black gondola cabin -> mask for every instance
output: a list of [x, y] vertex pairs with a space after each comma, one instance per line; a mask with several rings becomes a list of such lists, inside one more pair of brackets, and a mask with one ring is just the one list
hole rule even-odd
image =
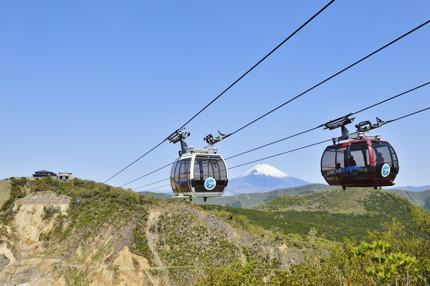
[[377, 139], [363, 138], [361, 139], [354, 139], [347, 142], [337, 144], [327, 147], [324, 152], [321, 161], [321, 172], [326, 181], [330, 185], [339, 185], [345, 187], [369, 187], [392, 186], [399, 171], [399, 165], [398, 158], [393, 148], [388, 142]]

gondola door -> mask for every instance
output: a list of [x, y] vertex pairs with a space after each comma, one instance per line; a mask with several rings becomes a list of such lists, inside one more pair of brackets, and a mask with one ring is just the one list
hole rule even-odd
[[372, 147], [374, 159], [374, 165], [373, 163], [374, 172], [373, 170], [375, 183], [382, 186], [388, 186], [394, 184], [394, 180], [397, 175], [399, 171], [399, 165], [397, 155], [394, 150], [392, 146], [387, 142], [383, 141], [372, 141]]
[[369, 181], [372, 181], [371, 175], [371, 159], [369, 151], [369, 145], [368, 141], [360, 141], [356, 142], [349, 142], [348, 146], [342, 147], [343, 155], [339, 154], [340, 152], [337, 154], [340, 156], [339, 161], [343, 161], [343, 166], [339, 175], [339, 181], [341, 185], [346, 186], [365, 186], [369, 185]]

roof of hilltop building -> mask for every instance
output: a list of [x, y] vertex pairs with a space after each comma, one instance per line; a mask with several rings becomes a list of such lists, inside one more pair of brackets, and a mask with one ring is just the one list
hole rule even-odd
[[46, 170], [39, 170], [41, 171], [36, 171], [33, 175], [33, 177], [42, 177], [57, 176], [56, 173]]

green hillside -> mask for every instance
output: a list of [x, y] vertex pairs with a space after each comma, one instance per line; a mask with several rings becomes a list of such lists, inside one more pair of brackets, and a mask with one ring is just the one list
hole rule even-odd
[[[349, 225], [352, 227], [357, 225], [359, 230], [364, 228], [359, 225], [364, 222], [366, 230], [373, 230], [380, 231], [380, 226], [393, 220], [399, 221], [411, 231], [415, 231], [411, 213], [412, 207], [410, 203], [404, 199], [387, 191], [379, 190], [375, 190], [372, 188], [352, 188], [345, 190], [338, 188], [331, 188], [325, 192], [306, 194], [301, 196], [281, 197], [275, 199], [259, 207], [260, 210], [273, 212], [277, 213], [282, 212], [296, 212], [308, 215], [315, 213], [319, 216], [326, 216], [330, 217], [343, 215], [348, 217], [356, 222]], [[336, 230], [342, 231], [342, 228], [338, 226]], [[317, 224], [321, 225], [322, 221]]]
[[161, 193], [151, 192], [138, 192], [139, 195], [155, 198], [160, 199], [169, 199], [173, 196], [170, 194]]
[[223, 215], [239, 216], [246, 223], [258, 225], [266, 229], [287, 235], [292, 234], [305, 235], [314, 230], [323, 238], [340, 241], [344, 238], [359, 240], [365, 238], [369, 231], [382, 231], [385, 224], [390, 223], [394, 219], [406, 226], [408, 230], [412, 232], [416, 230], [413, 222], [410, 203], [392, 194], [382, 191], [376, 191], [372, 189], [352, 189], [345, 191], [335, 188], [328, 191], [295, 196], [287, 196], [279, 197], [254, 210], [230, 208], [222, 208], [211, 206], [204, 207], [209, 210], [216, 210]]
[[365, 214], [369, 212], [365, 207], [365, 202], [372, 194], [384, 194], [369, 188], [351, 188], [344, 190], [338, 187], [332, 187], [323, 192], [306, 194], [299, 196], [279, 197], [259, 207], [259, 209], [280, 211], [285, 210], [310, 211], [323, 211], [335, 213], [356, 214]]
[[0, 183], [0, 206], [1, 206], [9, 199], [10, 193], [10, 184], [9, 180], [1, 180]]
[[[174, 199], [160, 199], [93, 182], [76, 179], [71, 182], [62, 182], [52, 179], [33, 180], [13, 179], [5, 188], [10, 194], [0, 208], [0, 285], [7, 285], [47, 285], [114, 285], [274, 285], [373, 285], [404, 285], [407, 280], [413, 285], [427, 285], [430, 272], [430, 216], [404, 200], [387, 192], [363, 190], [360, 195], [348, 196], [353, 211], [346, 211], [345, 196], [335, 189], [329, 191], [302, 195], [306, 200], [299, 204], [281, 203], [297, 197], [283, 196], [267, 202], [259, 209], [244, 209], [210, 205], [199, 205]], [[316, 206], [317, 196], [324, 197], [325, 204]], [[340, 205], [329, 204], [330, 198]]]
[[[283, 277], [289, 281], [286, 285], [423, 285], [429, 284], [430, 257], [426, 253], [430, 253], [430, 216], [404, 199], [385, 191], [363, 188], [356, 188], [345, 191], [338, 188], [331, 188], [325, 192], [311, 193], [294, 196], [281, 196], [264, 204], [257, 209], [222, 208], [218, 206], [206, 206], [205, 209], [216, 212], [217, 216], [223, 217], [233, 221], [236, 226], [250, 229], [257, 226], [277, 234], [277, 240], [285, 237], [293, 242], [295, 237], [302, 237], [295, 242], [299, 245], [305, 241], [312, 241], [312, 236], [339, 242], [341, 246], [322, 259], [310, 259], [299, 265], [293, 266], [291, 271]], [[423, 276], [408, 279], [408, 274], [399, 279], [395, 277], [401, 264], [409, 270], [416, 266], [415, 272], [423, 271]], [[237, 269], [213, 271], [217, 281], [225, 281], [225, 276], [235, 280]], [[422, 265], [417, 266], [416, 257], [422, 260]]]
[[332, 242], [318, 239], [319, 243], [303, 241], [300, 249], [286, 238], [275, 240], [276, 233], [267, 230], [256, 224], [247, 228], [237, 226], [236, 222], [219, 216], [217, 211], [212, 212], [191, 203], [179, 200], [154, 198], [152, 194], [144, 195], [98, 183], [76, 179], [71, 182], [61, 182], [54, 179], [29, 180], [14, 178], [8, 188], [10, 196], [1, 207], [0, 218], [1, 223], [0, 242], [6, 242], [6, 249], [0, 248], [0, 284], [9, 279], [11, 271], [19, 270], [11, 283], [26, 283], [35, 279], [41, 280], [41, 285], [49, 285], [50, 281], [62, 281], [67, 285], [113, 285], [102, 282], [129, 285], [194, 285], [209, 269], [253, 261], [263, 268], [278, 268], [285, 269], [294, 261], [303, 261], [309, 249], [314, 254], [326, 251], [332, 247]]

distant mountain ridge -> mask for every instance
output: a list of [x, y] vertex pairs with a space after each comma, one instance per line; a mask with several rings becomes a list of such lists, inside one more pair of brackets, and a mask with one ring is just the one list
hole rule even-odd
[[421, 192], [425, 191], [430, 190], [430, 185], [427, 185], [423, 186], [396, 186], [391, 189], [396, 190], [398, 190], [412, 192]]
[[[269, 192], [259, 193], [247, 193], [228, 196], [223, 196], [219, 198], [211, 198], [206, 204], [200, 199], [194, 199], [197, 203], [205, 205], [209, 204], [239, 208], [245, 208], [250, 209], [258, 207], [266, 203], [283, 197], [305, 195], [338, 189], [337, 188], [322, 184], [309, 184], [303, 186], [274, 190]], [[384, 189], [388, 192], [406, 199], [413, 204], [430, 212], [430, 190], [418, 192], [414, 192], [390, 189]], [[167, 199], [172, 197], [168, 194], [145, 192], [142, 192], [138, 194], [163, 199]], [[337, 192], [338, 195], [347, 194], [351, 194], [355, 195], [359, 193], [364, 194], [362, 191], [354, 192], [354, 188], [352, 192]], [[307, 199], [315, 197], [318, 198], [318, 196], [308, 196]], [[324, 198], [323, 196], [319, 198]]]
[[226, 190], [226, 195], [232, 195], [248, 193], [263, 193], [272, 191], [278, 189], [292, 188], [309, 184], [309, 182], [303, 180], [289, 175], [282, 171], [274, 167], [267, 164], [258, 164], [249, 170], [243, 175], [237, 178], [231, 179]]
[[418, 192], [414, 191], [409, 191], [393, 189], [389, 189], [391, 190], [387, 190], [390, 192], [406, 199], [415, 205], [422, 208], [430, 212], [430, 189], [423, 191]]
[[218, 198], [212, 198], [206, 203], [202, 202], [204, 201], [200, 199], [195, 200], [199, 203], [224, 206], [239, 208], [243, 208], [252, 209], [272, 200], [280, 197], [289, 196], [302, 195], [317, 192], [322, 192], [329, 189], [331, 186], [320, 184], [308, 184], [301, 186], [274, 190], [269, 192], [259, 193], [249, 193], [239, 194], [231, 196], [225, 196]]

